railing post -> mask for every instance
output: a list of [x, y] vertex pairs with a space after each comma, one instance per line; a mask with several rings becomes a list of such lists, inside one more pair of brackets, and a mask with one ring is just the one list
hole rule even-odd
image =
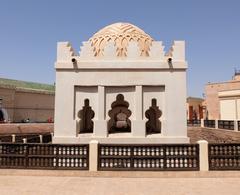
[[218, 120], [215, 120], [215, 129], [218, 129]]
[[204, 119], [201, 119], [200, 127], [204, 127]]
[[51, 141], [53, 142], [54, 133], [52, 131], [51, 136]]
[[23, 143], [27, 143], [27, 138], [23, 138]]
[[14, 134], [12, 134], [12, 143], [15, 143], [16, 141], [16, 135]]
[[90, 140], [89, 147], [89, 171], [97, 171], [98, 169], [98, 141], [96, 140], [92, 140], [91, 142]]
[[199, 145], [199, 151], [200, 171], [208, 171], [209, 169], [209, 164], [208, 149], [208, 142], [205, 140], [200, 140], [197, 142]]
[[234, 120], [234, 131], [238, 131], [238, 120]]
[[43, 135], [39, 135], [40, 144], [41, 143], [43, 143]]

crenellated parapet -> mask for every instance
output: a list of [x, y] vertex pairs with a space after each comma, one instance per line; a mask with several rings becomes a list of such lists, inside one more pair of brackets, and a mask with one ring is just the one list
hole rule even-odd
[[83, 44], [80, 48], [80, 53], [79, 51], [80, 57], [80, 58], [85, 59], [92, 59], [94, 56], [93, 49], [90, 42], [83, 42]]
[[[139, 64], [124, 65], [124, 67], [141, 67], [144, 68], [144, 61], [155, 63], [153, 67], [158, 68], [186, 68], [187, 64], [185, 61], [185, 41], [175, 41], [169, 51], [167, 52], [164, 51], [164, 46], [162, 41], [156, 41], [147, 34], [142, 30], [135, 26], [127, 23], [116, 23], [108, 26], [99, 31], [91, 37], [88, 41], [84, 42], [80, 48], [79, 56], [75, 53], [69, 42], [59, 42], [58, 45], [56, 68], [81, 68], [94, 67], [93, 63], [97, 63], [101, 62], [101, 66], [104, 67], [104, 63], [112, 61], [118, 61], [119, 68], [121, 68], [121, 63], [125, 63], [127, 61], [136, 62]], [[75, 63], [74, 67], [72, 63], [73, 59]], [[91, 63], [91, 65], [86, 64], [86, 62]], [[110, 68], [110, 65], [106, 66]]]
[[59, 62], [63, 62], [71, 60], [73, 56], [76, 56], [76, 52], [75, 54], [74, 50], [69, 42], [58, 42], [57, 49], [57, 61]]
[[174, 41], [174, 42], [168, 53], [167, 52], [166, 56], [172, 58], [173, 61], [185, 61], [185, 41]]

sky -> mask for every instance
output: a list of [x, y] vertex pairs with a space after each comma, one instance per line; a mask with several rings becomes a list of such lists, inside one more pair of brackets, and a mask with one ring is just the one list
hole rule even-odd
[[240, 0], [234, 0], [136, 0], [62, 0], [0, 0], [0, 77], [21, 80], [53, 84], [55, 81], [55, 76], [54, 63], [56, 59], [56, 47], [58, 41], [69, 41], [77, 52], [80, 50], [81, 43], [88, 40], [92, 35], [105, 26], [117, 22], [129, 22], [141, 28], [154, 39], [163, 42], [166, 52], [170, 48], [174, 40], [186, 40], [186, 57], [189, 67], [187, 71], [187, 80], [188, 96], [203, 97], [205, 83], [231, 80], [235, 68], [240, 70]]

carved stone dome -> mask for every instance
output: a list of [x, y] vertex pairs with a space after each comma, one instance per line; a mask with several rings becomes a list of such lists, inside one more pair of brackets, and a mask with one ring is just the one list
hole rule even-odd
[[120, 57], [124, 57], [127, 56], [127, 48], [129, 44], [129, 42], [134, 41], [132, 42], [137, 42], [140, 52], [140, 56], [149, 56], [149, 52], [153, 39], [147, 34], [142, 30], [134, 25], [127, 23], [114, 23], [114, 24], [107, 26], [100, 30], [89, 39], [94, 50], [94, 55], [97, 56], [103, 56], [104, 54], [104, 49], [108, 42], [113, 42], [116, 48], [116, 55]]

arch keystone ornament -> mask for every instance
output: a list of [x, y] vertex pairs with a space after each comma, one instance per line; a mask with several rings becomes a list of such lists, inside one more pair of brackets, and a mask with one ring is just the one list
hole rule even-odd
[[97, 31], [94, 35], [90, 35], [88, 40], [83, 42], [80, 47], [80, 52], [75, 52], [69, 42], [62, 42], [58, 43], [57, 52], [57, 58], [55, 64], [56, 74], [54, 132], [53, 143], [81, 143], [88, 144], [91, 140], [96, 140], [100, 143], [135, 143], [139, 144], [152, 143], [160, 144], [167, 143], [188, 143], [186, 117], [186, 70], [188, 65], [185, 59], [185, 41], [174, 41], [170, 51], [165, 53], [163, 41], [154, 40], [151, 36], [138, 27], [132, 24], [124, 22], [120, 22], [109, 25]]

